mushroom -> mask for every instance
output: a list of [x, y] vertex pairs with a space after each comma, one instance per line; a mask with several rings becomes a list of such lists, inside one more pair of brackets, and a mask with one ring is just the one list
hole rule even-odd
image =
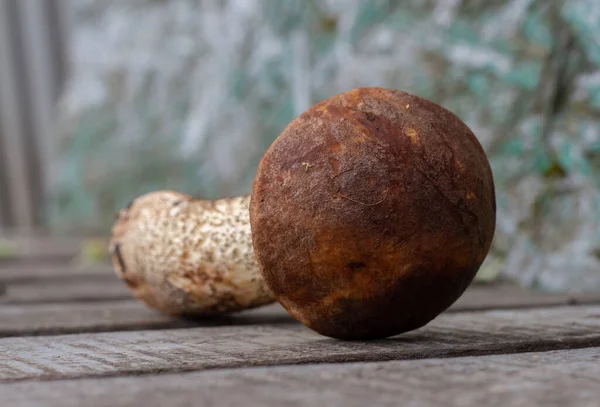
[[274, 298], [261, 275], [253, 253], [249, 220], [249, 196], [212, 201], [202, 200], [177, 192], [164, 190], [149, 193], [138, 197], [126, 208], [120, 211], [113, 226], [110, 247], [113, 266], [116, 273], [128, 286], [135, 297], [150, 307], [169, 315], [190, 316], [212, 315], [244, 310], [272, 303]]
[[321, 335], [347, 340], [385, 338], [424, 326], [459, 298], [473, 279], [489, 250], [495, 229], [496, 209], [493, 176], [487, 157], [472, 131], [456, 115], [435, 103], [402, 91], [380, 88], [359, 88], [335, 96], [316, 104], [290, 123], [264, 154], [254, 181], [250, 206], [250, 218], [255, 255], [265, 280], [279, 302], [293, 317]]

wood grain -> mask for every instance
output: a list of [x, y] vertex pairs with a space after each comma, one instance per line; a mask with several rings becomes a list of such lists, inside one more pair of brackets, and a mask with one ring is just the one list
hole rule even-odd
[[162, 329], [178, 328], [195, 325], [190, 322], [161, 315], [146, 308], [141, 303], [130, 300], [96, 303], [76, 303], [9, 305], [5, 305], [0, 308], [0, 337], [42, 335], [50, 335], [87, 332], [106, 332], [123, 330]]
[[0, 337], [51, 335], [92, 332], [110, 332], [130, 330], [157, 329], [170, 329], [188, 327], [238, 325], [249, 325], [265, 323], [297, 323], [277, 304], [263, 308], [217, 317], [193, 320], [168, 317], [147, 308], [142, 303], [132, 300], [119, 300], [119, 301], [46, 304], [6, 305], [0, 309]]
[[69, 279], [63, 280], [54, 280], [39, 282], [35, 284], [27, 283], [6, 283], [6, 290], [4, 295], [0, 296], [0, 303], [9, 304], [47, 303], [101, 301], [126, 299], [133, 298], [124, 283], [115, 278], [93, 278], [82, 280]]
[[0, 266], [13, 263], [17, 261], [33, 262], [38, 261], [58, 261], [67, 262], [76, 258], [81, 252], [83, 237], [69, 237], [47, 236], [42, 235], [39, 231], [33, 231], [29, 233], [10, 234], [5, 233], [0, 237], [5, 245], [10, 245], [14, 250], [12, 258], [0, 260]]
[[370, 342], [343, 342], [321, 337], [299, 324], [282, 323], [178, 329], [166, 331], [146, 331], [0, 339], [0, 381], [32, 379], [56, 379], [95, 376], [106, 376], [188, 371], [193, 370], [271, 365], [395, 360], [539, 351], [600, 346], [600, 306], [582, 306], [512, 311], [493, 311], [444, 314], [422, 329], [390, 339]]
[[56, 382], [23, 382], [0, 385], [5, 404], [14, 407], [68, 407], [91, 406], [102, 407], [214, 406], [296, 406], [361, 407], [373, 405], [382, 406], [485, 406], [490, 407], [555, 406], [596, 407], [600, 398], [600, 347], [577, 350], [490, 356], [366, 363], [248, 368], [136, 377], [120, 377], [100, 379], [68, 380]]
[[0, 191], [7, 194], [9, 198], [14, 219], [11, 223], [24, 230], [31, 230], [35, 225], [35, 216], [36, 208], [33, 191], [30, 187], [32, 178], [34, 166], [29, 164], [35, 159], [28, 150], [26, 122], [23, 121], [23, 114], [27, 109], [23, 102], [23, 81], [22, 76], [15, 61], [15, 56], [19, 51], [18, 36], [15, 27], [16, 12], [9, 2], [0, 0], [0, 81], [2, 88], [0, 95], [0, 151], [4, 153], [0, 159], [8, 175], [8, 191]]
[[[28, 93], [23, 96], [27, 102], [27, 119], [30, 124], [31, 138], [36, 148], [36, 156], [39, 168], [36, 181], [38, 192], [36, 198], [40, 199], [47, 192], [51, 174], [55, 172], [54, 166], [58, 158], [56, 154], [57, 142], [53, 130], [55, 123], [55, 101], [53, 93], [56, 84], [54, 80], [57, 74], [54, 70], [57, 56], [52, 53], [49, 37], [51, 21], [48, 8], [35, 0], [21, 0], [17, 2], [21, 21], [21, 26], [27, 29], [21, 29], [21, 53], [23, 73], [28, 81], [28, 86], [23, 90]], [[30, 161], [28, 165], [33, 165]]]
[[39, 282], [46, 283], [50, 280], [68, 279], [81, 280], [88, 278], [98, 278], [103, 277], [107, 279], [114, 279], [115, 275], [109, 264], [96, 264], [92, 265], [78, 264], [75, 262], [54, 262], [41, 259], [28, 261], [16, 260], [0, 262], [0, 281], [8, 283], [34, 283]]

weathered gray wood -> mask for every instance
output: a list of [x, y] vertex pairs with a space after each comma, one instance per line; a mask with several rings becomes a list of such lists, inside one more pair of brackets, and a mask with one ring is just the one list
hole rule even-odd
[[57, 159], [55, 151], [57, 142], [53, 131], [55, 114], [53, 93], [56, 85], [54, 79], [57, 74], [54, 70], [57, 57], [51, 53], [53, 49], [49, 44], [50, 34], [48, 2], [40, 2], [36, 0], [21, 0], [17, 2], [20, 19], [22, 56], [24, 72], [30, 84], [26, 88], [29, 111], [29, 118], [31, 129], [31, 137], [36, 147], [36, 153], [40, 171], [37, 175], [40, 178], [35, 181], [40, 192], [39, 199], [46, 191], [53, 172], [53, 164]]
[[299, 324], [278, 323], [243, 326], [228, 326], [152, 331], [68, 335], [63, 336], [13, 338], [0, 339], [0, 382], [28, 379], [47, 379], [186, 371], [206, 369], [271, 365], [395, 360], [569, 349], [600, 346], [600, 307], [573, 307], [510, 311], [494, 311], [444, 314], [422, 329], [386, 340], [367, 342], [344, 342], [322, 337]]
[[51, 49], [52, 76], [51, 80], [53, 85], [52, 92], [52, 97], [53, 101], [59, 100], [62, 95], [65, 81], [69, 74], [69, 64], [71, 48], [70, 38], [72, 22], [71, 19], [73, 10], [69, 3], [69, 0], [49, 0], [44, 2], [44, 12], [47, 14], [49, 38], [48, 44]]
[[600, 293], [551, 293], [528, 289], [510, 284], [491, 284], [487, 285], [473, 283], [466, 291], [456, 302], [451, 308], [451, 310], [459, 311], [480, 310], [510, 309], [572, 305], [600, 304]]
[[223, 316], [192, 320], [180, 318], [169, 317], [147, 308], [139, 302], [132, 300], [106, 302], [11, 305], [6, 305], [0, 308], [0, 337], [44, 335], [53, 335], [73, 333], [96, 332], [110, 332], [128, 330], [157, 329], [168, 329], [198, 326], [248, 325], [276, 323], [297, 323], [294, 319], [286, 313], [279, 304], [266, 307]]
[[31, 230], [35, 223], [35, 205], [30, 184], [32, 166], [28, 165], [28, 161], [33, 158], [27, 153], [25, 132], [21, 114], [24, 107], [20, 101], [20, 83], [16, 80], [18, 72], [13, 62], [15, 53], [18, 48], [15, 39], [14, 22], [15, 14], [8, 1], [0, 1], [0, 120], [2, 124], [0, 131], [0, 140], [4, 157], [0, 157], [6, 166], [10, 196], [11, 209], [17, 225], [26, 230]]
[[115, 277], [111, 279], [106, 278], [79, 280], [61, 280], [42, 282], [38, 284], [20, 283], [6, 284], [6, 290], [4, 295], [0, 296], [0, 304], [44, 303], [59, 302], [84, 301], [102, 301], [132, 298], [127, 286]]
[[57, 25], [66, 23], [62, 15], [63, 6], [56, 0], [41, 1], [33, 0], [1, 0], [0, 5], [0, 145], [0, 152], [5, 152], [0, 159], [0, 171], [7, 173], [7, 181], [0, 195], [4, 195], [3, 203], [9, 202], [10, 219], [4, 221], [4, 226], [30, 231], [41, 225], [40, 210], [46, 181], [50, 179], [52, 172], [51, 164], [55, 141], [51, 138], [53, 126], [54, 104], [65, 73], [64, 36]]
[[91, 265], [81, 264], [77, 262], [56, 262], [39, 260], [35, 261], [10, 261], [0, 262], [0, 281], [10, 283], [34, 283], [39, 282], [44, 283], [48, 280], [65, 279], [79, 279], [92, 278], [96, 279], [102, 277], [109, 279], [114, 279], [115, 275], [110, 264], [95, 264]]
[[43, 235], [40, 231], [32, 231], [31, 233], [7, 234], [0, 235], [0, 242], [5, 246], [10, 246], [12, 252], [11, 259], [0, 259], [0, 267], [10, 264], [14, 264], [15, 260], [22, 260], [33, 261], [37, 260], [48, 261], [62, 261], [66, 262], [75, 259], [81, 253], [82, 245], [85, 239], [82, 237], [70, 237], [48, 236]]
[[[9, 208], [9, 198], [4, 191], [8, 191], [8, 180], [6, 176], [7, 171], [3, 168], [4, 164], [2, 159], [3, 155], [1, 140], [1, 134], [0, 137], [0, 233], [2, 229], [10, 226], [12, 222], [11, 212]], [[0, 129], [2, 126], [2, 119], [0, 116]]]
[[0, 337], [16, 336], [45, 335], [88, 332], [103, 332], [123, 330], [127, 329], [132, 330], [181, 327], [190, 326], [190, 323], [183, 320], [167, 317], [146, 308], [141, 303], [130, 300], [101, 303], [82, 303], [29, 305], [5, 305], [0, 310]]
[[326, 406], [330, 407], [343, 406], [462, 406], [511, 407], [532, 406], [597, 407], [600, 399], [600, 347], [576, 350], [460, 358], [301, 366], [259, 367], [137, 377], [119, 377], [100, 379], [69, 380], [54, 382], [23, 382], [0, 385], [5, 404], [13, 407], [73, 407], [86, 406], [107, 407], [217, 406]]

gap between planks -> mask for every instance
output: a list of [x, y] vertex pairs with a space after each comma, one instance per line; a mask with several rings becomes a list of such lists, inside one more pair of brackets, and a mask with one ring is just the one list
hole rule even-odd
[[120, 406], [137, 407], [205, 405], [260, 407], [267, 406], [300, 406], [361, 407], [375, 404], [379, 406], [418, 406], [422, 407], [448, 405], [501, 407], [534, 406], [568, 406], [595, 407], [600, 399], [600, 388], [597, 381], [600, 376], [600, 347], [586, 349], [472, 357], [460, 357], [452, 359], [437, 359], [299, 366], [288, 366], [229, 369], [137, 377], [87, 378], [48, 382], [28, 381], [1, 385], [4, 402], [13, 407], [40, 405], [48, 407], [77, 407], [81, 406], [116, 407]]
[[161, 372], [172, 372], [243, 367], [327, 363], [370, 362], [392, 360], [438, 358], [574, 349], [600, 346], [600, 307], [583, 306], [512, 311], [493, 311], [443, 314], [423, 328], [390, 339], [365, 342], [343, 342], [320, 336], [301, 325], [288, 323], [151, 331], [70, 335], [49, 337], [9, 338], [0, 339], [0, 381], [8, 382], [28, 379], [49, 380], [73, 378], [155, 374]]

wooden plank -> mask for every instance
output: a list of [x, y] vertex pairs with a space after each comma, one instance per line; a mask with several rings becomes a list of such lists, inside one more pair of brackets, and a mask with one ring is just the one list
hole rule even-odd
[[5, 229], [12, 226], [12, 218], [10, 206], [10, 199], [8, 185], [8, 180], [6, 176], [8, 171], [5, 167], [5, 162], [2, 141], [2, 118], [0, 115], [0, 234], [4, 228]]
[[18, 72], [15, 68], [14, 62], [15, 50], [15, 36], [14, 27], [15, 13], [12, 7], [13, 2], [2, 0], [0, 4], [0, 114], [3, 127], [0, 131], [0, 140], [3, 144], [4, 157], [0, 157], [5, 161], [7, 168], [12, 212], [17, 226], [25, 230], [30, 230], [34, 227], [35, 219], [35, 208], [31, 189], [29, 188], [31, 177], [30, 173], [32, 168], [28, 163], [26, 140], [24, 125], [21, 114], [23, 107], [18, 78]]
[[205, 405], [260, 407], [273, 406], [296, 406], [361, 407], [373, 405], [382, 406], [484, 406], [488, 407], [563, 406], [596, 407], [600, 398], [600, 347], [575, 350], [490, 356], [366, 363], [248, 368], [136, 377], [122, 377], [44, 382], [23, 382], [4, 384], [0, 388], [6, 404], [15, 407], [73, 407], [86, 406], [109, 407], [124, 406], [137, 407]]
[[53, 102], [59, 100], [62, 95], [64, 85], [69, 72], [70, 48], [69, 40], [72, 22], [71, 19], [72, 7], [68, 4], [68, 0], [49, 0], [44, 3], [48, 19], [48, 35], [50, 39], [49, 44], [51, 48], [51, 53], [53, 57], [51, 61], [53, 65], [53, 95], [52, 93]]
[[109, 332], [129, 330], [158, 329], [170, 329], [187, 327], [266, 324], [275, 323], [297, 323], [278, 303], [261, 309], [256, 309], [229, 315], [194, 321], [169, 317], [147, 308], [139, 302], [132, 300], [123, 300], [98, 303], [84, 303], [52, 304], [6, 305], [0, 309], [0, 337], [43, 335], [52, 335], [89, 332]]
[[59, 279], [42, 282], [38, 284], [22, 283], [8, 283], [4, 293], [0, 298], [0, 304], [54, 303], [64, 302], [106, 301], [113, 300], [128, 299], [132, 297], [126, 285], [115, 277], [109, 278], [89, 278], [82, 280]]
[[553, 293], [534, 290], [507, 283], [491, 284], [479, 284], [473, 283], [450, 309], [463, 311], [474, 310], [512, 309], [555, 306], [600, 304], [600, 293], [595, 292], [583, 293]]
[[227, 326], [169, 330], [88, 334], [0, 339], [0, 382], [31, 379], [59, 379], [81, 377], [149, 374], [159, 372], [176, 372], [207, 369], [294, 364], [356, 362], [517, 353], [528, 351], [542, 351], [600, 346], [600, 307], [583, 306], [512, 311], [493, 311], [444, 314], [422, 329], [390, 339], [368, 342], [344, 342], [322, 337], [299, 324], [280, 323], [240, 326]]
[[26, 234], [10, 234], [0, 235], [0, 244], [11, 249], [11, 257], [0, 259], [0, 267], [4, 267], [8, 264], [15, 264], [16, 262], [57, 261], [67, 262], [75, 259], [81, 254], [84, 237], [67, 237], [43, 236], [40, 232]]
[[[2, 122], [3, 120], [2, 114], [0, 112], [0, 233], [4, 230], [13, 227], [14, 220], [14, 216], [12, 215], [11, 200], [9, 185], [8, 174], [9, 170], [7, 165], [7, 161], [5, 157], [6, 153], [4, 150], [3, 135], [4, 127]], [[1, 85], [0, 87], [0, 92], [2, 92]], [[0, 76], [2, 76], [1, 72]]]
[[28, 119], [31, 124], [31, 136], [38, 161], [39, 172], [36, 186], [39, 194], [36, 198], [41, 199], [45, 194], [53, 172], [53, 164], [56, 160], [55, 148], [57, 144], [52, 130], [54, 126], [54, 79], [56, 75], [54, 61], [57, 57], [51, 54], [49, 18], [45, 3], [37, 0], [18, 0], [18, 4], [20, 27], [22, 57], [24, 72], [28, 82], [26, 87], [29, 115]]
[[95, 264], [87, 265], [74, 262], [64, 262], [30, 261], [26, 262], [20, 261], [6, 262], [2, 265], [0, 262], [0, 281], [7, 283], [30, 283], [32, 284], [69, 279], [74, 280], [97, 279], [101, 278], [110, 279], [117, 278], [109, 264]]

